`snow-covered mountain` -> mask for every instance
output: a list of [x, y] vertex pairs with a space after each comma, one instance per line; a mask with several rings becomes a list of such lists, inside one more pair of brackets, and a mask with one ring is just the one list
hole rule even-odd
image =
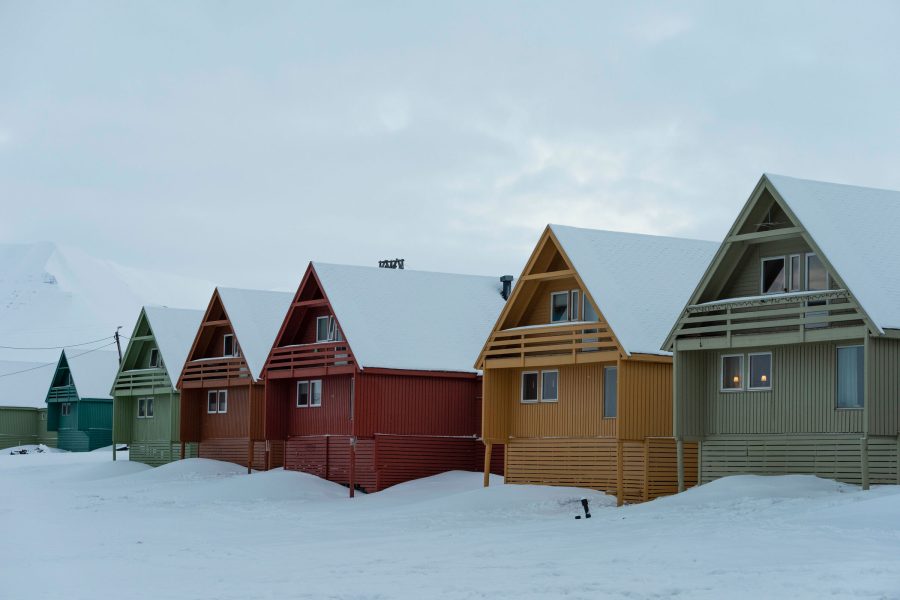
[[[129, 336], [142, 305], [149, 304], [189, 308], [205, 308], [213, 289], [210, 282], [132, 268], [91, 256], [77, 248], [50, 243], [0, 244], [0, 346], [36, 347], [75, 344], [112, 335], [118, 325], [123, 326], [122, 333]], [[0, 360], [27, 361], [56, 361], [60, 350], [16, 350], [0, 348]]]

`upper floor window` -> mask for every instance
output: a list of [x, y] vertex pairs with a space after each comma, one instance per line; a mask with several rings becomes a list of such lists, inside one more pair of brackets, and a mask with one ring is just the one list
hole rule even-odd
[[559, 371], [555, 370], [537, 371], [530, 371], [521, 373], [521, 383], [520, 402], [525, 403], [550, 402], [557, 402], [559, 398]]
[[311, 407], [320, 407], [322, 404], [322, 380], [311, 380], [309, 381], [298, 381], [297, 386], [297, 392], [296, 405], [298, 408]]
[[62, 403], [60, 407], [60, 412], [61, 416], [69, 416], [71, 413], [71, 403], [65, 402], [67, 403]]
[[223, 338], [223, 357], [240, 357], [240, 349], [234, 335], [232, 334], [225, 334]]
[[581, 295], [580, 290], [576, 290], [552, 292], [550, 300], [551, 308], [550, 313], [551, 323], [554, 323], [579, 320], [581, 303], [580, 299]]
[[720, 387], [721, 391], [739, 391], [743, 390], [743, 355], [722, 355], [721, 360]]
[[138, 399], [138, 418], [152, 418], [154, 415], [154, 410], [153, 405], [155, 400], [151, 397], [152, 398], [142, 398]]
[[223, 414], [227, 413], [227, 390], [208, 390], [208, 403], [207, 414], [214, 414], [218, 413]]
[[836, 385], [837, 408], [852, 409], [859, 409], [864, 407], [864, 346], [859, 346], [837, 347]]
[[765, 353], [750, 353], [748, 357], [749, 367], [749, 382], [748, 389], [753, 390], [771, 390], [772, 386], [772, 354], [767, 352]]
[[789, 256], [789, 284], [788, 291], [792, 292], [801, 290], [801, 256], [798, 254]]
[[824, 265], [817, 255], [809, 252], [806, 256], [806, 290], [827, 290], [829, 287], [829, 277]]
[[149, 368], [156, 368], [160, 366], [159, 353], [157, 348], [153, 348], [150, 350], [149, 363]]
[[340, 331], [333, 315], [317, 317], [316, 322], [316, 342], [318, 343], [332, 341], [339, 341], [342, 339]]
[[761, 277], [761, 290], [762, 294], [782, 293], [786, 291], [786, 284], [787, 278], [785, 257], [780, 257], [766, 258], [762, 260]]
[[593, 304], [588, 298], [586, 294], [582, 295], [583, 303], [582, 320], [590, 322], [599, 321], [599, 316], [597, 312], [594, 308]]
[[617, 367], [608, 366], [603, 369], [603, 418], [613, 418], [617, 417]]

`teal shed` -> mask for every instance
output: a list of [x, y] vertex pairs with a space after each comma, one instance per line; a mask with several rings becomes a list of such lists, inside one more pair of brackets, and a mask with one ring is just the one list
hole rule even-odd
[[58, 434], [57, 446], [63, 450], [80, 452], [94, 450], [111, 444], [112, 424], [112, 398], [109, 391], [118, 369], [118, 358], [115, 352], [100, 350], [82, 352], [63, 349], [46, 396], [47, 410], [47, 430]]
[[[160, 307], [143, 307], [126, 350], [112, 389], [113, 401], [113, 439], [116, 444], [122, 443], [129, 444], [130, 460], [156, 466], [178, 459], [180, 455], [180, 394], [173, 384], [178, 379], [203, 316], [203, 311]], [[197, 456], [196, 444], [186, 444], [185, 457]]]
[[47, 408], [45, 402], [47, 390], [53, 371], [52, 364], [14, 361], [0, 361], [0, 450], [23, 445], [41, 444], [56, 447], [56, 433], [47, 431]]

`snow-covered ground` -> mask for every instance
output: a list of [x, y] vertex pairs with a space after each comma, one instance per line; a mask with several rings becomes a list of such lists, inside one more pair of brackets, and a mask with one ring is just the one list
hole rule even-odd
[[[884, 485], [865, 493], [851, 486], [804, 476], [729, 478], [679, 496], [617, 509], [609, 496], [567, 488], [495, 485], [483, 490], [479, 474], [455, 472], [391, 488], [382, 493], [348, 499], [344, 488], [308, 475], [279, 470], [247, 476], [239, 466], [197, 458], [154, 469], [122, 460], [113, 463], [108, 452], [0, 455], [0, 598], [248, 599], [253, 598], [671, 598], [900, 598], [900, 487]], [[589, 496], [594, 518], [576, 520], [582, 495]]]

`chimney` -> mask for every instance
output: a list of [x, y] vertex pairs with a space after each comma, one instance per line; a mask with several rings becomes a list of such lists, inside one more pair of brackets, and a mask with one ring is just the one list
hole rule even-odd
[[513, 279], [513, 275], [506, 275], [499, 277], [502, 285], [501, 295], [504, 300], [508, 300], [511, 292], [511, 287]]

